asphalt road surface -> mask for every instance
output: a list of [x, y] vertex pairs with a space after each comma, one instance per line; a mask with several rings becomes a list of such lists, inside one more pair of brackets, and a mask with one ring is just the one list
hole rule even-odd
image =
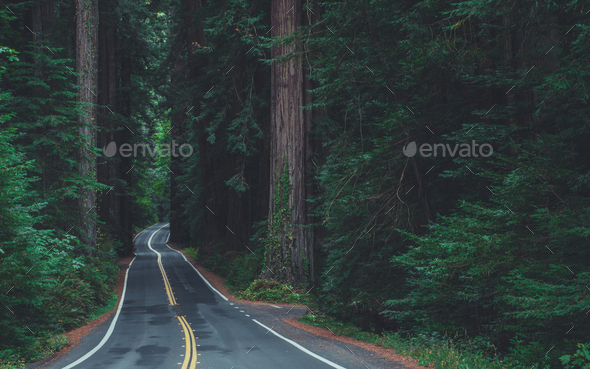
[[323, 338], [295, 328], [281, 320], [300, 317], [307, 309], [298, 307], [231, 302], [211, 286], [182, 255], [164, 244], [170, 231], [167, 223], [159, 223], [141, 232], [135, 239], [136, 256], [129, 269], [122, 303], [117, 312], [82, 339], [78, 345], [55, 360], [40, 367], [44, 369], [71, 368], [160, 368], [183, 369], [204, 368], [227, 369], [262, 369], [281, 368], [290, 369], [369, 368], [405, 368], [402, 364], [387, 360], [372, 352], [332, 339]]

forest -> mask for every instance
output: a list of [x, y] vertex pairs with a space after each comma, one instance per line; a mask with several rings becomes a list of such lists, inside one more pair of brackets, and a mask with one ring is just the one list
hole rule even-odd
[[118, 259], [133, 254], [133, 235], [156, 222], [170, 222], [170, 242], [184, 249], [208, 269], [224, 278], [229, 289], [249, 300], [305, 302], [314, 309], [303, 321], [331, 322], [363, 335], [413, 343], [412, 347], [452, 347], [466, 364], [430, 357], [432, 368], [590, 368], [590, 4], [584, 1], [517, 0], [271, 0], [5, 0], [0, 11], [0, 367], [17, 368], [66, 346], [63, 333], [83, 325], [112, 304]]

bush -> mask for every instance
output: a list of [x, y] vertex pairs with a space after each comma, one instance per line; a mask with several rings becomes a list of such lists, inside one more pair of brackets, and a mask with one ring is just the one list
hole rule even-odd
[[256, 279], [250, 284], [246, 290], [237, 293], [238, 298], [256, 301], [302, 304], [309, 304], [313, 303], [312, 299], [310, 295], [298, 293], [291, 287], [274, 280]]
[[184, 251], [186, 255], [192, 258], [197, 262], [199, 262], [201, 261], [201, 257], [199, 253], [199, 248], [195, 248], [189, 247], [190, 248], [186, 248], [182, 251]]
[[288, 286], [285, 285], [273, 280], [258, 279], [253, 281], [247, 289], [239, 294], [239, 298], [255, 301], [277, 302], [285, 299], [292, 294]]
[[215, 247], [213, 252], [208, 253], [199, 251], [199, 256], [202, 260], [204, 266], [222, 277], [226, 279], [226, 283], [230, 291], [234, 292], [246, 289], [255, 279], [259, 277], [261, 271], [264, 266], [264, 257], [262, 253], [256, 249], [254, 254], [250, 252], [242, 252], [232, 251], [224, 253], [218, 252]]
[[577, 345], [578, 349], [575, 354], [571, 355], [565, 355], [560, 358], [565, 369], [590, 369], [590, 344], [586, 343], [585, 345], [581, 343]]

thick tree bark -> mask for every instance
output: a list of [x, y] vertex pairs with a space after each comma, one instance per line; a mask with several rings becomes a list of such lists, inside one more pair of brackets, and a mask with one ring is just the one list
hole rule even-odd
[[[100, 20], [98, 40], [99, 50], [99, 83], [98, 104], [105, 107], [101, 109], [98, 119], [98, 125], [104, 128], [98, 135], [98, 147], [104, 147], [113, 141], [120, 145], [119, 134], [115, 129], [116, 125], [115, 113], [119, 113], [116, 102], [118, 78], [117, 73], [117, 56], [116, 52], [117, 40], [115, 10], [117, 6], [117, 0], [100, 0], [99, 5], [99, 16]], [[113, 226], [121, 236], [123, 236], [121, 226], [121, 188], [119, 188], [120, 162], [119, 158], [111, 158], [101, 157], [97, 167], [98, 181], [113, 188], [105, 191], [98, 200], [99, 214], [100, 220]]]
[[96, 228], [94, 183], [96, 179], [96, 159], [92, 150], [96, 145], [96, 131], [95, 127], [97, 118], [96, 103], [97, 63], [98, 19], [98, 7], [97, 0], [76, 0], [76, 70], [78, 74], [77, 81], [79, 88], [78, 102], [83, 104], [83, 113], [79, 118], [79, 130], [81, 145], [79, 155], [79, 172], [84, 182], [80, 187], [79, 210], [79, 224], [80, 234], [84, 245], [88, 247], [88, 253], [92, 256], [96, 248]]
[[[176, 157], [172, 156], [171, 159], [170, 194], [170, 242], [184, 242], [189, 237], [183, 226], [183, 206], [186, 196], [193, 195], [186, 189], [178, 189], [179, 184], [178, 177], [181, 172], [180, 162], [182, 158], [180, 156]], [[184, 142], [186, 136], [183, 122], [186, 116], [185, 112], [177, 107], [173, 107], [174, 112], [171, 116], [171, 124], [172, 128], [170, 133], [173, 140], [180, 144]], [[186, 77], [185, 74], [186, 65], [183, 61], [180, 54], [180, 50], [175, 50], [174, 55], [174, 67], [171, 79], [171, 86], [173, 91], [177, 90], [182, 80]]]
[[[287, 60], [274, 63], [271, 68], [271, 147], [270, 172], [269, 233], [273, 241], [267, 247], [267, 270], [265, 276], [298, 286], [304, 286], [308, 280], [308, 257], [311, 247], [310, 229], [302, 227], [306, 224], [305, 179], [306, 149], [306, 134], [305, 113], [301, 108], [304, 103], [304, 80], [301, 56], [295, 56]], [[297, 30], [301, 22], [301, 1], [276, 0], [272, 2], [271, 13], [272, 37], [282, 37], [290, 35]], [[277, 58], [294, 51], [297, 47], [292, 44], [276, 46], [271, 52], [272, 58]], [[282, 178], [288, 178], [290, 186], [280, 185]], [[288, 199], [286, 204], [280, 205], [283, 197]], [[289, 173], [284, 173], [285, 168]]]
[[[120, 158], [121, 178], [121, 182], [125, 187], [119, 189], [121, 193], [121, 226], [124, 237], [126, 248], [129, 252], [133, 249], [133, 241], [132, 243], [133, 230], [131, 218], [132, 212], [131, 178], [133, 172], [126, 173], [132, 166], [133, 157], [129, 156]], [[120, 87], [118, 98], [118, 107], [125, 122], [129, 122], [131, 116], [132, 106], [131, 97], [129, 92], [131, 88], [132, 60], [132, 56], [130, 52], [122, 52], [128, 49], [128, 39], [122, 42], [121, 48], [119, 53], [121, 62]], [[123, 142], [131, 142], [131, 133], [128, 129], [120, 130], [119, 139]], [[123, 19], [129, 19], [129, 14], [124, 14]], [[123, 30], [124, 33], [131, 32], [131, 29]], [[123, 25], [127, 24], [124, 21]]]
[[[261, 129], [263, 133], [263, 137], [257, 141], [257, 149], [259, 153], [257, 180], [257, 185], [255, 201], [257, 208], [250, 210], [254, 213], [252, 217], [256, 221], [264, 219], [268, 216], [269, 208], [269, 200], [270, 184], [269, 180], [270, 160], [270, 110], [266, 110], [262, 116], [261, 121]], [[258, 68], [255, 75], [255, 87], [257, 92], [263, 91], [265, 86], [270, 84], [270, 75], [262, 68]]]

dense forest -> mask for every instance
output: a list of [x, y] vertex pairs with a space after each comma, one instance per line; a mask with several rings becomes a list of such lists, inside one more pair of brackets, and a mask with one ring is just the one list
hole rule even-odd
[[133, 253], [133, 234], [158, 221], [170, 222], [170, 241], [186, 249], [208, 268], [224, 277], [232, 290], [258, 297], [261, 288], [281, 288], [309, 298], [317, 312], [378, 335], [396, 334], [432, 345], [451, 339], [465, 352], [477, 352], [491, 362], [503, 360], [506, 368], [590, 368], [590, 5], [584, 1], [482, 0], [360, 0], [356, 1], [246, 0], [31, 0], [3, 2], [0, 12], [0, 366], [35, 360], [64, 346], [62, 333], [86, 323], [100, 307], [112, 302], [117, 258]]

